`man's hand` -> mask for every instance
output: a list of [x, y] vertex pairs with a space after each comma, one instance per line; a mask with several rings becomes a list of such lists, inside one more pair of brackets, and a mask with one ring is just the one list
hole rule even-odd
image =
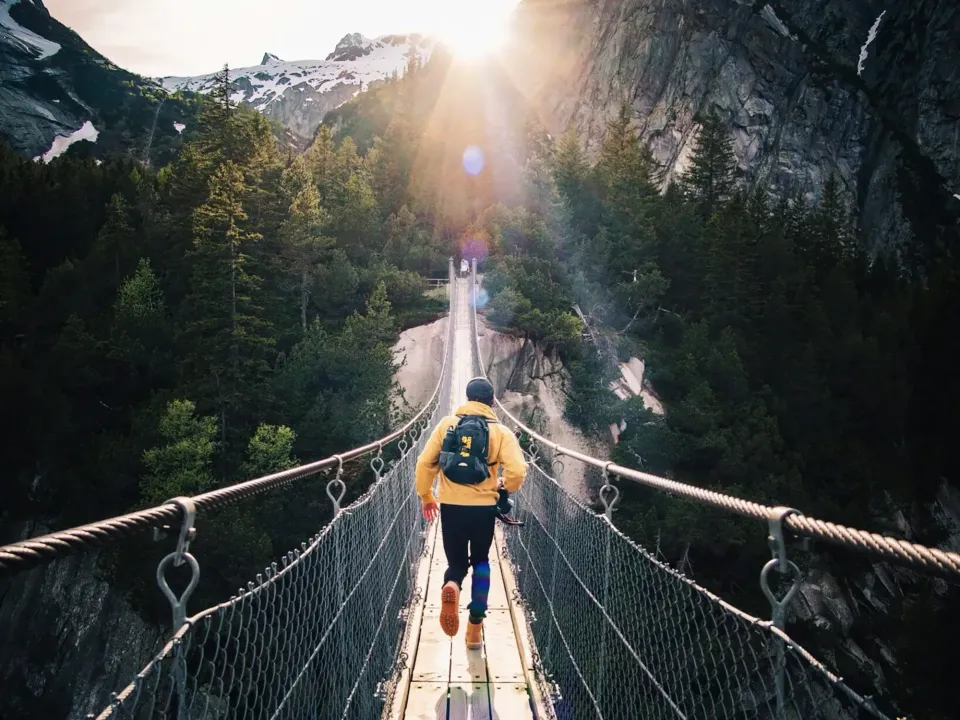
[[432, 522], [439, 516], [439, 505], [435, 502], [431, 502], [423, 504], [423, 517], [428, 522]]

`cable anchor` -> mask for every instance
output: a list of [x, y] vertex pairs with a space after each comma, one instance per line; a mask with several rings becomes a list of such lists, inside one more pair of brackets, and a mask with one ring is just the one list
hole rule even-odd
[[[342, 479], [343, 471], [343, 458], [339, 455], [334, 455], [338, 463], [337, 473], [334, 479], [328, 482], [326, 489], [326, 493], [333, 503], [334, 519], [341, 513], [341, 502], [345, 494], [346, 488], [345, 484]], [[339, 487], [339, 494], [334, 495], [334, 488]]]
[[611, 483], [608, 468], [614, 463], [608, 463], [603, 470], [603, 474], [604, 482], [599, 491], [599, 496], [604, 508], [604, 513], [607, 520], [612, 523], [612, 514], [619, 500], [620, 494], [620, 489]]
[[376, 481], [379, 481], [385, 464], [383, 458], [383, 444], [381, 440], [377, 442], [378, 449], [377, 453], [370, 461], [370, 466], [376, 477]]
[[[171, 604], [173, 630], [174, 634], [186, 623], [186, 603], [198, 584], [200, 571], [198, 562], [189, 552], [189, 545], [196, 535], [196, 530], [194, 526], [196, 515], [196, 507], [194, 501], [187, 497], [177, 497], [163, 503], [176, 505], [181, 510], [181, 525], [176, 549], [161, 560], [157, 569], [156, 577], [159, 588]], [[178, 599], [165, 578], [165, 572], [168, 566], [180, 567], [185, 563], [189, 566], [191, 575], [188, 585]]]
[[[784, 520], [792, 514], [801, 515], [798, 510], [781, 506], [771, 509], [768, 519], [770, 533], [768, 539], [772, 555], [772, 559], [767, 562], [762, 569], [760, 579], [761, 588], [771, 605], [772, 611], [772, 620], [774, 627], [784, 631], [786, 615], [786, 609], [798, 591], [802, 575], [798, 566], [787, 557], [783, 528]], [[771, 589], [769, 583], [769, 573], [775, 567], [782, 577], [792, 573], [792, 581], [791, 586], [783, 598], [778, 600]]]

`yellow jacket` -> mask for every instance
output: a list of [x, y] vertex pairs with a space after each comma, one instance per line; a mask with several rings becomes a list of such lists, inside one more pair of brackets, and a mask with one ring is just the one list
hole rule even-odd
[[[440, 470], [439, 461], [442, 442], [448, 429], [456, 425], [462, 415], [477, 415], [496, 420], [496, 416], [491, 408], [484, 403], [469, 401], [457, 409], [455, 415], [443, 418], [432, 433], [417, 461], [416, 468], [416, 490], [423, 504], [437, 502], [454, 505], [495, 505], [498, 500], [498, 474], [501, 463], [504, 469], [504, 488], [511, 493], [516, 492], [523, 483], [526, 473], [526, 465], [518, 440], [509, 429], [498, 423], [490, 423], [489, 428], [488, 463], [493, 463], [489, 469], [490, 474], [486, 480], [474, 485], [457, 484], [448, 480]], [[440, 473], [438, 498], [434, 498], [432, 488], [433, 480]]]

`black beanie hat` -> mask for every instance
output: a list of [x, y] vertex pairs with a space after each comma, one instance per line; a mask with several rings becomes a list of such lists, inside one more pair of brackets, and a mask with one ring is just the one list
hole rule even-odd
[[466, 396], [468, 401], [477, 401], [492, 406], [494, 398], [494, 389], [491, 383], [483, 377], [478, 377], [469, 381], [466, 387]]

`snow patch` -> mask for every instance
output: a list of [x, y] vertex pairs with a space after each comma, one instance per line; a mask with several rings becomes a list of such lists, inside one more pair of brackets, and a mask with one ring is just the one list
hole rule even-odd
[[172, 124], [174, 125], [174, 129], [180, 134], [182, 134], [186, 127], [186, 125], [182, 123], [176, 121]]
[[960, 200], [960, 194], [954, 194], [954, 197], [959, 200]]
[[90, 121], [86, 121], [80, 129], [67, 136], [57, 136], [54, 140], [50, 149], [43, 156], [38, 156], [33, 160], [38, 161], [42, 160], [46, 164], [63, 154], [73, 143], [80, 141], [85, 141], [96, 142], [99, 133]]
[[868, 47], [876, 37], [880, 22], [886, 11], [884, 10], [879, 15], [869, 30], [867, 39], [861, 49], [858, 62], [858, 69], [857, 67], [858, 76], [860, 76], [863, 70], [865, 61], [868, 55], [867, 50]]
[[19, 25], [10, 15], [10, 8], [20, 0], [0, 0], [0, 36], [6, 35], [14, 46], [28, 53], [37, 54], [37, 58], [42, 60], [51, 57], [61, 49], [60, 45], [45, 38]]

